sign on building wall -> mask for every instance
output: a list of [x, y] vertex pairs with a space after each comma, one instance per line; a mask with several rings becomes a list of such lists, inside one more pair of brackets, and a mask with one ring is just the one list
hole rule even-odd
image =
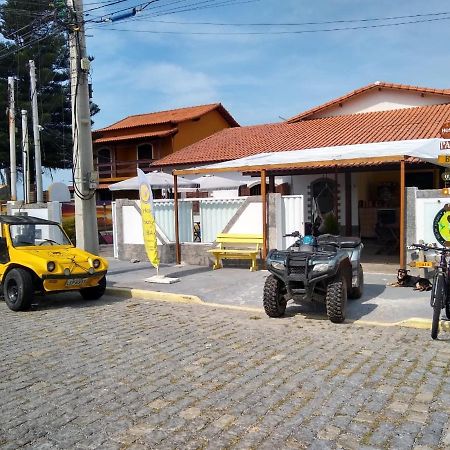
[[434, 218], [433, 225], [433, 231], [436, 238], [439, 243], [445, 246], [450, 246], [450, 204], [446, 204], [442, 209], [440, 209]]

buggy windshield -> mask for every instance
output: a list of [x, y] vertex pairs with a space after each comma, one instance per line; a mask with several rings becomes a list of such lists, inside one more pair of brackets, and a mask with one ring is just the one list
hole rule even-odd
[[59, 225], [55, 224], [22, 224], [18, 225], [10, 225], [10, 234], [14, 247], [33, 246], [60, 245], [71, 245], [70, 241]]

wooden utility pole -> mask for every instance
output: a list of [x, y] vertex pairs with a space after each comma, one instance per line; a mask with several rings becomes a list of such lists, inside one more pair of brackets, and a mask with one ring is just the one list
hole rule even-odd
[[83, 11], [83, 0], [68, 0], [68, 6], [73, 13], [74, 23], [69, 32], [72, 114], [74, 182], [75, 202], [75, 223], [77, 246], [95, 254], [99, 251], [95, 193], [97, 185], [97, 177], [94, 171], [91, 126], [89, 94], [88, 82], [89, 62], [86, 51]]

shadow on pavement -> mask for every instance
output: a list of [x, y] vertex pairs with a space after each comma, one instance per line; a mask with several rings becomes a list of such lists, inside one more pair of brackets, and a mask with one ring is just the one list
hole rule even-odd
[[165, 274], [165, 276], [170, 277], [181, 278], [186, 277], [191, 275], [195, 275], [200, 273], [211, 272], [211, 268], [207, 267], [196, 267], [196, 268], [184, 270], [181, 270]]
[[30, 311], [43, 311], [52, 309], [67, 308], [72, 308], [77, 309], [108, 305], [123, 301], [127, 299], [125, 296], [119, 297], [114, 297], [106, 295], [97, 300], [84, 300], [78, 292], [74, 292], [72, 293], [61, 293], [44, 296], [36, 296], [32, 304]]

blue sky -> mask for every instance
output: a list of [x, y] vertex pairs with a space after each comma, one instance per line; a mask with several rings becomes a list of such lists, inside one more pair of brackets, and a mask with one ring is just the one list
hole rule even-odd
[[[83, 0], [87, 23], [87, 51], [96, 58], [92, 65], [93, 98], [102, 110], [94, 119], [94, 129], [109, 125], [129, 115], [210, 103], [221, 102], [241, 125], [277, 122], [353, 90], [379, 80], [427, 87], [450, 88], [450, 7], [445, 1], [391, 0], [156, 0], [134, 19], [113, 23], [96, 24], [92, 22], [119, 10], [129, 10], [144, 0]], [[404, 25], [354, 30], [295, 34], [272, 34], [279, 32], [379, 25], [437, 18], [449, 19]], [[301, 26], [280, 26], [281, 23], [330, 22], [443, 13], [448, 10], [449, 14], [411, 18]], [[71, 174], [67, 171], [53, 172], [53, 180], [71, 184]], [[166, 10], [197, 4], [195, 11], [161, 15]], [[239, 24], [273, 24], [269, 26], [222, 26], [218, 23]], [[47, 172], [44, 178], [44, 189], [53, 181]], [[230, 4], [222, 7], [203, 8], [221, 2]], [[259, 32], [264, 34], [220, 34], [216, 33], [248, 33]], [[217, 25], [198, 25], [199, 21]]]
[[[340, 23], [304, 26], [280, 26], [275, 24], [369, 19], [422, 14], [442, 13], [450, 10], [445, 1], [331, 0], [266, 0], [239, 2], [223, 7], [199, 8], [220, 0], [158, 0], [133, 19], [101, 25], [87, 24], [88, 53], [96, 57], [92, 67], [94, 100], [102, 110], [95, 118], [94, 129], [106, 126], [129, 115], [215, 102], [221, 102], [241, 125], [276, 122], [377, 80], [439, 88], [450, 87], [448, 47], [450, 40], [450, 19], [399, 26], [354, 30], [297, 34], [268, 34], [281, 31], [327, 29], [402, 22], [450, 16], [433, 16], [385, 21]], [[86, 19], [90, 20], [140, 4], [143, 0], [130, 0], [88, 12], [99, 5], [98, 0], [85, 0]], [[183, 4], [198, 4], [199, 9], [189, 12], [148, 17]], [[158, 34], [145, 31], [224, 33], [264, 32], [262, 35], [190, 34]], [[221, 26], [217, 23], [249, 24], [268, 23], [272, 26]], [[212, 23], [217, 25], [195, 25], [200, 22]]]

